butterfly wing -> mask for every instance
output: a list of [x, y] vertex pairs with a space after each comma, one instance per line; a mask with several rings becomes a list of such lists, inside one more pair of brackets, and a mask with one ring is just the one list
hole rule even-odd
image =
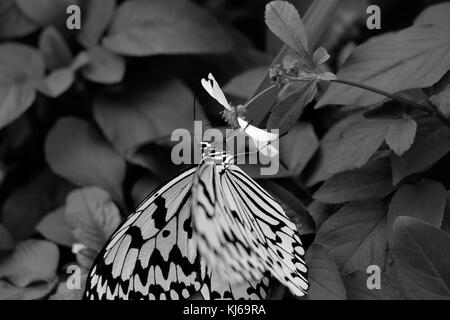
[[[199, 168], [194, 178], [193, 187], [193, 205], [198, 211], [193, 218], [193, 227], [198, 236], [198, 243], [199, 251], [211, 265], [230, 279], [238, 281], [261, 278], [264, 272], [268, 271], [296, 295], [303, 296], [308, 288], [306, 277], [306, 267], [304, 261], [304, 252], [294, 223], [289, 220], [280, 206], [273, 198], [253, 180], [235, 165], [226, 166], [204, 163]], [[210, 170], [206, 166], [214, 166], [215, 170]]]
[[192, 168], [182, 173], [174, 179], [151, 194], [138, 208], [133, 214], [128, 217], [112, 236], [98, 256], [89, 274], [86, 285], [85, 298], [94, 300], [101, 299], [183, 299], [191, 297], [200, 290], [204, 299], [265, 299], [269, 290], [267, 277], [257, 281], [253, 281], [233, 285], [219, 276], [211, 267], [201, 260], [198, 254], [195, 237], [192, 233], [190, 199], [192, 181], [196, 168]]
[[157, 190], [144, 201], [133, 214], [129, 216], [112, 236], [100, 253], [92, 268], [87, 281], [85, 299], [175, 299], [188, 298], [201, 288], [202, 282], [199, 278], [200, 262], [191, 228], [190, 200], [192, 180], [196, 168], [191, 168]]

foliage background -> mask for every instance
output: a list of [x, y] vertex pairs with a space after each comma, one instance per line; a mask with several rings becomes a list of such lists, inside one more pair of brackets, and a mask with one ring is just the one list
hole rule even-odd
[[[82, 268], [84, 277], [95, 255], [118, 224], [155, 187], [181, 170], [170, 162], [170, 133], [178, 127], [191, 128], [194, 94], [198, 97], [198, 117], [206, 119], [214, 126], [224, 125], [218, 115], [219, 108], [199, 88], [199, 80], [212, 71], [234, 103], [243, 102], [253, 96], [283, 44], [264, 24], [265, 1], [108, 0], [1, 0], [0, 8], [0, 299], [80, 299], [82, 289], [67, 290], [67, 266], [76, 264]], [[450, 298], [449, 218], [446, 212], [449, 183], [447, 166], [450, 143], [449, 129], [436, 116], [402, 108], [399, 103], [383, 100], [333, 83], [330, 88], [320, 83], [316, 99], [307, 106], [301, 103], [301, 96], [291, 96], [287, 106], [295, 115], [285, 129], [290, 132], [281, 142], [282, 169], [277, 177], [260, 180], [261, 184], [276, 196], [296, 223], [306, 246], [311, 285], [309, 299], [409, 299]], [[390, 92], [408, 90], [407, 96], [417, 102], [426, 101], [446, 117], [450, 114], [448, 76], [449, 31], [438, 46], [448, 53], [442, 58], [425, 48], [417, 61], [395, 46], [399, 43], [390, 32], [410, 27], [422, 10], [440, 1], [374, 1], [382, 9], [382, 30], [368, 30], [365, 26], [367, 1], [342, 1], [328, 18], [317, 22], [325, 31], [313, 41], [326, 48], [332, 58], [325, 67], [344, 79], [358, 78], [359, 69], [343, 62], [351, 53], [356, 61], [363, 56], [355, 47], [381, 34], [380, 45], [390, 43], [391, 55], [400, 67], [392, 77], [392, 67], [370, 61], [379, 77], [363, 80]], [[422, 22], [448, 29], [448, 4], [421, 16]], [[82, 29], [70, 31], [65, 26], [67, 5], [78, 4], [82, 7]], [[378, 264], [382, 270], [381, 289], [368, 291], [366, 267]], [[313, 1], [292, 1], [303, 16]], [[279, 289], [273, 298], [289, 297], [289, 293]], [[412, 49], [426, 47], [419, 38]], [[366, 50], [381, 53], [377, 46]], [[314, 110], [316, 102], [325, 108]], [[280, 102], [272, 111], [280, 110]]]

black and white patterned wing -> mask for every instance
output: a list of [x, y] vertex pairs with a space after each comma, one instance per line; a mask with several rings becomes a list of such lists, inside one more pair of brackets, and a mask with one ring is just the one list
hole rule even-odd
[[[304, 261], [304, 251], [295, 224], [290, 221], [278, 203], [252, 179], [235, 165], [226, 166], [218, 165], [208, 162], [201, 165], [195, 176], [193, 184], [193, 207], [197, 211], [193, 219], [194, 230], [197, 234], [199, 251], [216, 270], [233, 281], [242, 281], [261, 278], [266, 271], [290, 289], [296, 296], [302, 296], [307, 292], [306, 267]], [[210, 170], [210, 166], [214, 166], [214, 170]]]
[[112, 236], [100, 253], [91, 269], [86, 284], [85, 299], [186, 299], [199, 291], [203, 283], [200, 278], [200, 259], [197, 253], [197, 247], [192, 233], [190, 203], [192, 179], [197, 168], [190, 168], [151, 194], [138, 208], [133, 214], [128, 217]]

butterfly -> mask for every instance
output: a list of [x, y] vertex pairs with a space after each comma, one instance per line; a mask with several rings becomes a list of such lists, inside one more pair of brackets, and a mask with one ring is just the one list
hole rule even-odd
[[187, 299], [199, 293], [204, 299], [265, 299], [268, 295], [271, 277], [275, 278], [290, 289], [297, 296], [303, 296], [308, 288], [303, 248], [294, 223], [290, 221], [274, 198], [234, 164], [234, 157], [223, 151], [216, 150], [209, 143], [202, 143], [203, 155], [200, 164], [181, 173], [149, 195], [113, 234], [96, 259], [88, 275], [84, 298], [89, 299]]
[[[243, 117], [238, 115], [236, 116], [237, 122], [243, 132], [245, 132], [251, 139], [256, 146], [257, 146], [260, 153], [266, 156], [272, 157], [278, 155], [278, 150], [268, 143], [275, 140], [278, 138], [278, 135], [256, 127], [248, 123]], [[202, 79], [201, 83], [203, 87], [209, 94], [212, 97], [220, 104], [224, 107], [227, 112], [232, 113], [239, 113], [235, 111], [237, 111], [238, 107], [243, 107], [245, 110], [245, 106], [232, 107], [226, 98], [222, 90], [212, 74], [210, 72], [207, 79]]]

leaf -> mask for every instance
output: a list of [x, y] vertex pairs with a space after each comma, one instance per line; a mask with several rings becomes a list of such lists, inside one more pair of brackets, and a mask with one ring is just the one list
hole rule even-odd
[[315, 243], [324, 247], [336, 262], [342, 274], [343, 273], [351, 273], [358, 270], [364, 270], [370, 265], [383, 265], [387, 249], [386, 228], [386, 218], [385, 209], [383, 203], [378, 201], [369, 202], [351, 203], [342, 208], [323, 223], [316, 236]]
[[443, 26], [450, 27], [450, 21], [448, 17], [450, 16], [450, 4], [445, 2], [433, 5], [426, 8], [414, 21], [414, 25], [422, 25], [431, 24]]
[[116, 229], [121, 221], [120, 213], [117, 207], [112, 201], [108, 193], [101, 189], [94, 187], [88, 187], [75, 190], [68, 195], [65, 210], [65, 216], [72, 229], [73, 235], [77, 241], [84, 245], [89, 249], [99, 252], [110, 236]]
[[296, 8], [290, 3], [283, 1], [272, 1], [266, 5], [265, 14], [265, 20], [268, 27], [272, 32], [292, 49], [298, 53], [301, 57], [305, 58], [309, 57], [308, 41], [304, 25]]
[[133, 186], [131, 193], [132, 198], [134, 207], [138, 207], [141, 202], [144, 201], [145, 198], [150, 195], [153, 190], [160, 185], [160, 181], [153, 174], [149, 173], [144, 176], [137, 181]]
[[118, 203], [123, 203], [122, 184], [125, 174], [126, 163], [121, 157], [93, 126], [82, 120], [72, 117], [67, 117], [59, 119], [49, 133], [45, 145], [45, 151], [46, 159], [52, 170], [59, 175], [80, 186], [98, 186], [103, 188], [109, 192]]
[[103, 45], [115, 53], [133, 56], [142, 56], [168, 54], [189, 54], [222, 53], [231, 50], [231, 40], [215, 19], [205, 10], [189, 1], [181, 0], [171, 1], [155, 0], [149, 1], [138, 0], [124, 2], [118, 9], [112, 25], [103, 41]]
[[350, 300], [408, 300], [398, 280], [398, 276], [382, 272], [381, 273], [380, 289], [368, 289], [367, 285], [367, 281], [370, 274], [363, 271], [356, 271], [343, 278], [346, 288], [349, 301]]
[[16, 4], [14, 0], [2, 0], [0, 3], [0, 38], [10, 38], [21, 37], [29, 34], [35, 31], [39, 27], [23, 14], [19, 9]]
[[90, 63], [82, 69], [82, 73], [85, 78], [91, 81], [103, 84], [114, 84], [122, 81], [125, 73], [125, 62], [124, 58], [109, 51], [99, 46], [95, 46], [90, 48], [88, 52], [90, 60]]
[[346, 300], [346, 291], [344, 285], [340, 276], [338, 268], [336, 264], [324, 248], [321, 246], [314, 244], [308, 249], [306, 256], [306, 263], [308, 266], [308, 278], [310, 286], [308, 290], [308, 298], [311, 300]]
[[[138, 89], [129, 89], [125, 92], [114, 94], [103, 95], [97, 98], [94, 103], [94, 116], [103, 133], [115, 146], [121, 152], [128, 155], [141, 146], [160, 138], [165, 138], [168, 142], [173, 130], [180, 128], [193, 129], [193, 109], [192, 105], [193, 95], [182, 82], [176, 79], [143, 86]], [[205, 116], [200, 112], [197, 119], [201, 119]]]
[[41, 234], [47, 239], [52, 241], [60, 245], [71, 247], [75, 242], [68, 224], [65, 217], [65, 207], [61, 207], [48, 214], [37, 224], [36, 229]]
[[447, 191], [441, 183], [434, 181], [425, 179], [414, 185], [405, 184], [401, 186], [392, 199], [389, 208], [387, 217], [388, 225], [388, 237], [391, 239], [394, 222], [399, 216], [407, 216], [422, 220], [429, 223], [434, 226], [439, 228], [442, 222], [446, 205]]
[[90, 48], [97, 45], [101, 37], [113, 19], [116, 9], [116, 0], [85, 0], [82, 2], [83, 6], [83, 14], [82, 21], [83, 25], [77, 36], [77, 40], [86, 48]]
[[50, 242], [43, 240], [25, 240], [25, 241], [18, 243], [13, 253], [0, 263], [0, 278], [5, 278], [14, 285], [20, 287], [26, 287], [32, 283], [41, 281], [48, 282], [53, 280], [56, 276], [56, 271], [59, 259], [59, 251], [56, 245]]
[[315, 224], [316, 230], [319, 230], [325, 220], [326, 221], [332, 214], [336, 213], [333, 211], [335, 211], [334, 206], [327, 204], [321, 202], [316, 200], [314, 200], [308, 205], [307, 209], [309, 213], [313, 219]]
[[362, 168], [337, 174], [326, 181], [314, 195], [313, 198], [325, 203], [336, 204], [352, 201], [357, 201], [374, 198], [382, 198], [390, 194], [393, 190], [390, 162], [389, 158], [383, 158], [370, 162]]
[[430, 97], [430, 101], [447, 117], [450, 117], [450, 84], [449, 84], [439, 93]]
[[386, 137], [386, 142], [390, 148], [396, 155], [400, 157], [404, 153], [409, 150], [412, 145], [413, 144], [417, 129], [417, 124], [414, 119], [410, 118], [402, 119], [394, 120], [390, 126], [387, 132]]
[[[377, 120], [364, 120], [353, 123], [351, 123], [346, 127], [342, 129], [337, 127], [331, 130], [324, 138], [322, 142], [322, 157], [319, 161], [319, 172], [315, 174], [322, 179], [344, 171], [360, 168], [366, 164], [383, 143], [390, 123], [389, 121]], [[314, 178], [317, 182], [317, 177]]]
[[411, 148], [400, 157], [393, 155], [391, 157], [394, 186], [402, 180], [402, 179], [411, 175], [425, 171], [450, 151], [450, 131], [444, 126], [435, 123], [435, 124], [420, 126], [417, 132], [415, 140]]
[[22, 240], [35, 233], [35, 227], [44, 215], [63, 203], [66, 196], [72, 187], [68, 182], [53, 174], [50, 170], [46, 169], [37, 174], [29, 182], [13, 191], [4, 204], [2, 208], [2, 222], [8, 229], [15, 240]]
[[431, 225], [414, 218], [406, 217], [398, 217], [394, 224], [394, 239], [392, 245], [392, 249], [399, 272], [400, 282], [408, 297], [412, 299], [423, 300], [433, 300], [450, 299], [450, 239], [446, 233]]
[[47, 26], [51, 24], [61, 26], [65, 26], [65, 22], [67, 17], [66, 10], [68, 6], [73, 5], [78, 5], [80, 1], [76, 0], [14, 0], [22, 12], [30, 19], [37, 24], [41, 26]]
[[46, 65], [49, 70], [54, 70], [65, 67], [69, 66], [71, 64], [73, 57], [69, 47], [66, 41], [56, 28], [51, 26], [44, 29], [40, 36], [39, 41], [39, 48], [44, 58]]
[[292, 128], [302, 115], [304, 109], [314, 98], [317, 92], [317, 81], [308, 81], [306, 82], [299, 82], [297, 88], [290, 94], [275, 105], [271, 111], [267, 124], [267, 127], [273, 129], [279, 129], [281, 134], [288, 132]]
[[42, 80], [45, 71], [45, 67], [43, 59], [40, 53], [33, 48], [25, 45], [14, 43], [4, 43], [0, 45], [0, 129], [16, 119], [30, 107], [36, 96], [35, 88], [38, 82]]
[[339, 142], [343, 133], [346, 128], [361, 121], [364, 121], [365, 119], [361, 112], [355, 114], [345, 118], [337, 123], [327, 132], [323, 138], [320, 143], [319, 155], [319, 159], [316, 161], [316, 165], [311, 176], [307, 179], [307, 185], [311, 186], [328, 178], [332, 176], [333, 174], [328, 173], [328, 167], [333, 166], [333, 159], [335, 154], [335, 150], [336, 146]]
[[15, 246], [14, 241], [11, 235], [8, 230], [4, 225], [0, 224], [0, 251], [5, 251], [12, 250], [14, 247]]
[[15, 286], [11, 284], [6, 281], [0, 280], [0, 300], [34, 300], [43, 298], [49, 294], [55, 286], [57, 282], [57, 277], [48, 282], [35, 284], [24, 288]]
[[[440, 80], [450, 67], [450, 57], [447, 53], [450, 49], [450, 36], [447, 28], [434, 25], [422, 25], [411, 27], [396, 33], [390, 33], [379, 36], [356, 48], [338, 72], [337, 78], [354, 82], [389, 92], [397, 92], [409, 89], [428, 87]], [[332, 83], [317, 104], [317, 108], [328, 104], [368, 106], [383, 101], [386, 97], [369, 91], [337, 83]]]
[[251, 98], [256, 91], [261, 80], [268, 75], [268, 66], [260, 66], [248, 70], [234, 77], [224, 86], [223, 91], [228, 94], [233, 96], [239, 98], [246, 100]]
[[280, 157], [287, 166], [291, 175], [297, 175], [301, 174], [303, 170], [311, 159], [319, 147], [319, 142], [313, 127], [310, 123], [300, 122], [292, 128], [288, 134], [280, 140]]

